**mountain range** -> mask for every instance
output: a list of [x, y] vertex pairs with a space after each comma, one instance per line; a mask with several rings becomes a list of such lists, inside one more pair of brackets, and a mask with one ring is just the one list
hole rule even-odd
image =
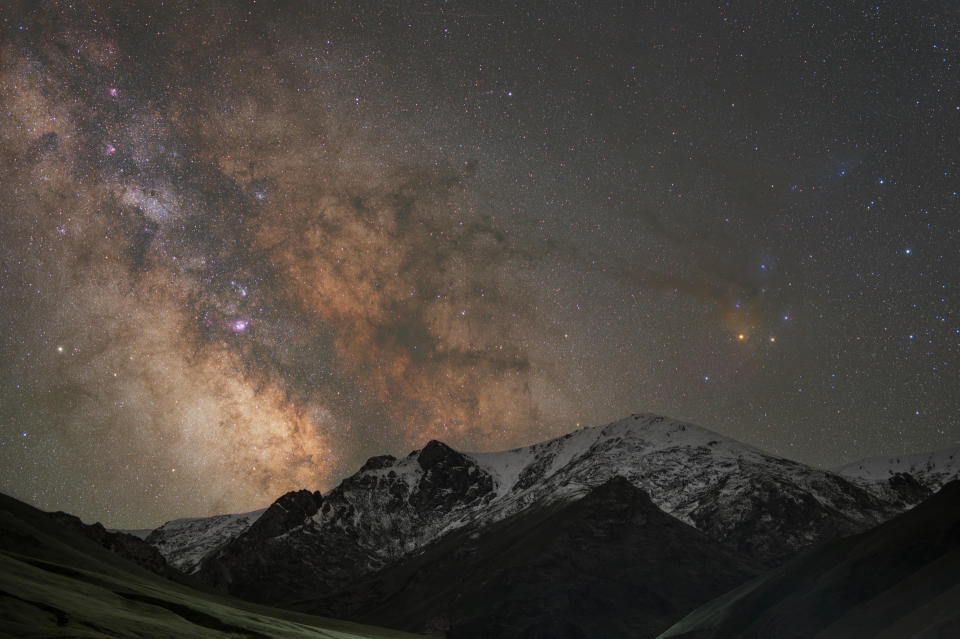
[[[683, 566], [683, 552], [668, 553], [662, 539], [689, 538], [691, 568], [686, 577], [658, 590], [659, 596], [629, 597], [636, 622], [628, 631], [633, 636], [654, 636], [688, 610], [815, 545], [869, 530], [928, 498], [952, 471], [910, 474], [898, 468], [886, 473], [829, 472], [780, 458], [705, 429], [657, 415], [641, 414], [603, 426], [583, 429], [553, 440], [502, 453], [461, 453], [436, 440], [405, 457], [376, 456], [326, 495], [305, 490], [284, 495], [252, 522], [253, 516], [235, 516], [227, 526], [222, 518], [170, 522], [147, 537], [173, 562], [213, 588], [250, 600], [421, 632], [445, 632], [450, 637], [492, 636], [479, 617], [498, 606], [496, 637], [527, 636], [555, 616], [555, 601], [576, 601], [580, 612], [568, 614], [566, 630], [551, 627], [546, 636], [587, 636], [607, 616], [616, 597], [585, 598], [575, 594], [582, 584], [600, 576], [613, 592], [635, 592], [653, 577]], [[643, 513], [644, 527], [603, 525], [617, 517], [602, 509], [611, 490]], [[647, 568], [610, 577], [619, 557]], [[568, 569], [576, 562], [560, 560], [564, 556], [586, 556], [592, 569]], [[657, 551], [642, 559], [634, 551], [640, 538]], [[535, 539], [536, 543], [520, 555], [507, 553]], [[579, 535], [576, 555], [569, 545], [569, 535]], [[554, 592], [555, 596], [531, 597], [530, 592]], [[583, 522], [590, 505], [593, 527]], [[725, 576], [710, 582], [704, 574]], [[510, 584], [525, 583], [517, 592]]]
[[[304, 489], [282, 495], [264, 511], [171, 521], [139, 538], [89, 527], [66, 515], [47, 515], [64, 528], [167, 577], [199, 589], [202, 610], [214, 591], [296, 614], [314, 624], [319, 615], [363, 623], [362, 633], [377, 625], [454, 639], [630, 637], [728, 637], [872, 636], [882, 627], [919, 627], [922, 632], [950, 629], [958, 529], [953, 519], [959, 451], [868, 460], [827, 471], [777, 457], [705, 429], [657, 415], [641, 414], [527, 447], [496, 453], [462, 452], [435, 440], [404, 457], [376, 456], [326, 494]], [[868, 627], [873, 634], [841, 634]]]

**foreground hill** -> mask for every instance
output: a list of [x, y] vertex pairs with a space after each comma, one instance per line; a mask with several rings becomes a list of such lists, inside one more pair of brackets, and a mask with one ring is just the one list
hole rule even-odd
[[[262, 607], [193, 589], [155, 574], [168, 571], [159, 555], [135, 544], [141, 540], [126, 535], [112, 539], [99, 525], [87, 526], [62, 513], [45, 513], [5, 495], [0, 495], [0, 637], [144, 637], [189, 638], [204, 637], [339, 638], [404, 639], [412, 635]], [[133, 556], [126, 558], [117, 553], [130, 551], [134, 547]], [[135, 563], [143, 550], [146, 562]]]
[[698, 609], [663, 633], [659, 639], [776, 639], [872, 637], [880, 639], [959, 637], [960, 629], [960, 480], [946, 485], [938, 494], [906, 513], [869, 532], [833, 542], [796, 558], [775, 570]]

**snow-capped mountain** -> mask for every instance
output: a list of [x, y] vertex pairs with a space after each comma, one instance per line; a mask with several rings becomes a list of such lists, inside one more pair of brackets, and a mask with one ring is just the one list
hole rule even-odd
[[[839, 475], [773, 456], [697, 426], [645, 413], [604, 426], [580, 430], [554, 440], [502, 453], [461, 453], [435, 440], [401, 460], [390, 456], [375, 457], [325, 496], [305, 491], [285, 495], [254, 524], [202, 560], [198, 576], [229, 592], [261, 601], [285, 601], [334, 591], [358, 577], [385, 568], [454, 531], [483, 528], [529, 508], [545, 508], [579, 498], [617, 475], [646, 492], [658, 507], [711, 537], [770, 566], [809, 544], [871, 528], [905, 508]], [[177, 562], [188, 567], [202, 554], [196, 552]]]
[[960, 446], [927, 453], [869, 458], [835, 468], [833, 471], [844, 476], [872, 483], [880, 483], [885, 482], [899, 473], [907, 473], [934, 493], [947, 483], [955, 479], [960, 479]]
[[204, 556], [233, 539], [246, 530], [264, 513], [265, 509], [241, 514], [231, 514], [202, 518], [187, 518], [170, 521], [146, 535], [145, 540], [159, 550], [169, 564], [183, 572], [189, 573], [195, 571]]

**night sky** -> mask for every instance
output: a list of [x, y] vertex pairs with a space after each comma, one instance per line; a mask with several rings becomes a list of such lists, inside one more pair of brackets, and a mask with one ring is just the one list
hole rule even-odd
[[379, 2], [24, 2], [0, 7], [0, 490], [47, 509], [62, 509], [116, 527], [152, 527], [172, 518], [259, 509], [290, 488], [329, 489], [374, 454], [404, 455], [435, 437], [463, 450], [504, 450], [643, 411], [687, 420], [788, 458], [827, 467], [867, 456], [922, 451], [960, 444], [960, 16], [955, 2], [622, 2], [399, 0]]

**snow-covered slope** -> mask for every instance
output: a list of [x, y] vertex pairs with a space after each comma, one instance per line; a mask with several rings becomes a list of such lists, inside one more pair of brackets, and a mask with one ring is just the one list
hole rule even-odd
[[580, 430], [559, 439], [504, 453], [467, 454], [494, 477], [496, 498], [484, 509], [484, 516], [499, 519], [534, 503], [575, 497], [619, 474], [650, 494], [656, 506], [720, 540], [758, 553], [766, 559], [776, 559], [836, 532], [862, 529], [875, 525], [900, 510], [867, 497], [848, 482], [836, 475], [772, 455], [698, 426], [651, 414], [640, 414], [605, 426]]
[[770, 455], [697, 426], [654, 415], [641, 414], [604, 426], [580, 430], [555, 440], [501, 453], [460, 453], [436, 441], [402, 459], [385, 456], [371, 458], [361, 469], [325, 496], [289, 494], [283, 498], [298, 505], [297, 517], [285, 517], [283, 526], [254, 526], [206, 557], [198, 574], [214, 585], [245, 597], [269, 601], [292, 600], [306, 591], [330, 590], [412, 555], [450, 532], [463, 529], [478, 530], [528, 508], [550, 508], [555, 504], [580, 497], [614, 477], [621, 476], [648, 493], [658, 507], [697, 528], [714, 539], [771, 565], [806, 545], [871, 528], [905, 508], [841, 476]]
[[835, 468], [834, 472], [849, 477], [870, 482], [885, 482], [898, 473], [908, 473], [919, 482], [934, 492], [953, 479], [960, 479], [960, 446], [927, 453], [907, 455], [870, 458]]
[[266, 510], [263, 509], [241, 514], [229, 514], [203, 518], [187, 518], [170, 521], [149, 533], [145, 538], [147, 542], [156, 547], [170, 564], [179, 570], [189, 573], [195, 571], [202, 558], [207, 554], [238, 536], [250, 527]]

